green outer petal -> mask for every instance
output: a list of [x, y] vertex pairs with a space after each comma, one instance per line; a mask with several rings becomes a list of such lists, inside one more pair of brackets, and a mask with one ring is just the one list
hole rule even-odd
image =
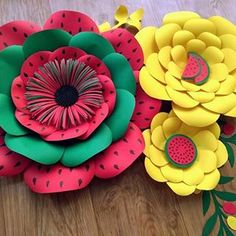
[[1, 51], [0, 52], [0, 66], [1, 70], [0, 71], [0, 93], [6, 94], [6, 95], [10, 96], [11, 85], [14, 78], [18, 76], [20, 74], [20, 70], [22, 65], [24, 61], [24, 55], [23, 51], [22, 46], [10, 46], [5, 49]]
[[116, 105], [114, 110], [110, 117], [109, 117], [105, 120], [105, 124], [111, 129], [113, 140], [113, 142], [119, 140], [126, 132], [135, 107], [135, 99], [133, 95], [127, 91], [122, 89], [118, 89], [117, 91], [116, 98]]
[[127, 90], [134, 95], [135, 95], [136, 91], [136, 82], [134, 76], [133, 71], [129, 63], [125, 57], [120, 54], [116, 53], [112, 53], [104, 58], [103, 61], [106, 65], [110, 71], [113, 82], [116, 88], [120, 89], [124, 89]]
[[62, 156], [65, 149], [64, 146], [55, 144], [50, 142], [47, 142], [43, 140], [39, 137], [33, 135], [19, 136], [21, 137], [12, 136], [8, 134], [6, 134], [5, 138], [5, 142], [8, 148], [13, 151], [22, 155], [32, 160], [42, 164], [49, 165], [54, 164], [58, 162]]
[[39, 51], [53, 51], [60, 47], [67, 46], [72, 36], [68, 33], [62, 30], [58, 29], [53, 29], [51, 30], [44, 30], [33, 34], [28, 37], [23, 46], [24, 54], [25, 52], [25, 57], [27, 57]]
[[27, 129], [23, 128], [18, 122], [15, 117], [15, 108], [11, 100], [11, 98], [3, 94], [0, 94], [0, 127], [2, 127], [5, 132], [12, 135], [19, 136], [24, 135], [28, 133]]
[[112, 141], [112, 134], [110, 130], [105, 124], [101, 124], [94, 134], [87, 139], [88, 140], [79, 141], [76, 143], [67, 147], [63, 156], [61, 160], [61, 163], [66, 166], [72, 167], [77, 166], [81, 164], [100, 152], [107, 148], [111, 143]]
[[100, 35], [92, 32], [83, 32], [82, 33], [78, 33], [78, 34], [73, 36], [69, 43], [69, 46], [71, 46], [79, 48], [83, 50], [89, 54], [91, 54], [101, 59], [102, 59], [109, 54], [114, 53], [115, 51], [110, 42]]

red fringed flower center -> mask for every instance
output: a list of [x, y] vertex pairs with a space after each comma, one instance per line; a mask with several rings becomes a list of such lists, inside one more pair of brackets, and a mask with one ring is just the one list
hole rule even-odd
[[50, 61], [39, 68], [37, 72], [35, 72], [34, 77], [29, 78], [27, 83], [25, 96], [27, 101], [27, 108], [30, 112], [33, 119], [45, 124], [55, 126], [58, 130], [71, 128], [89, 120], [95, 115], [95, 110], [99, 108], [104, 101], [103, 97], [102, 86], [93, 69], [85, 64], [76, 60], [71, 59], [65, 60], [64, 59], [60, 62], [56, 60]]

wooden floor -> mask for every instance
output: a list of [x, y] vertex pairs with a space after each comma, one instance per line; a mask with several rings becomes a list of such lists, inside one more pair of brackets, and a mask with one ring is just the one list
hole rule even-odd
[[[21, 177], [7, 178], [0, 178], [0, 235], [15, 236], [35, 236], [62, 236], [77, 235], [87, 236], [99, 235], [126, 236], [153, 235], [162, 236], [174, 235], [183, 236], [187, 235], [194, 236], [200, 235], [205, 220], [202, 215], [201, 206], [201, 194], [183, 198], [175, 196], [165, 185], [158, 184], [150, 179], [144, 170], [142, 157], [125, 173], [109, 181], [94, 179], [89, 188], [82, 191], [50, 195], [40, 195], [32, 193], [23, 183]], [[125, 4], [132, 10], [143, 6], [146, 12], [144, 25], [159, 25], [164, 14], [171, 11], [184, 10], [194, 10], [206, 17], [212, 15], [218, 15], [226, 16], [236, 24], [236, 0], [158, 0], [131, 0], [127, 1], [123, 0], [36, 0], [0, 0], [0, 22], [3, 23], [9, 20], [18, 19], [26, 19], [35, 21], [41, 25], [50, 13], [59, 9], [70, 9], [79, 10], [89, 14], [100, 24], [105, 20], [112, 20], [113, 13], [118, 5]], [[236, 175], [230, 168], [225, 167], [223, 171], [225, 175]], [[236, 192], [236, 182], [228, 185], [228, 190]]]

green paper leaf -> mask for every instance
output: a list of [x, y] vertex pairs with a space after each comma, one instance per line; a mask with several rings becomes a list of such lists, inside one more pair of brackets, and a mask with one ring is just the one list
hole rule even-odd
[[28, 57], [34, 53], [40, 51], [53, 51], [59, 47], [68, 46], [70, 40], [72, 36], [68, 33], [62, 30], [58, 29], [53, 29], [49, 30], [44, 30], [33, 34], [28, 37], [25, 42], [23, 46], [23, 50], [25, 54], [26, 57]]
[[115, 52], [115, 51], [110, 42], [103, 37], [99, 34], [92, 32], [82, 32], [77, 34], [72, 37], [69, 43], [69, 46], [75, 47], [79, 48], [83, 50], [89, 54], [93, 55], [101, 59], [110, 54]]
[[227, 226], [223, 229], [225, 229], [226, 236], [235, 236], [229, 229]]
[[202, 235], [205, 236], [209, 236], [213, 229], [216, 223], [217, 219], [217, 215], [215, 212], [206, 222], [203, 229]]
[[215, 191], [216, 196], [220, 198], [221, 200], [228, 201], [236, 201], [236, 195], [235, 193], [220, 191]]
[[203, 214], [204, 216], [207, 212], [210, 206], [210, 198], [211, 200], [210, 196], [210, 192], [208, 191], [203, 191], [202, 198], [202, 206]]
[[234, 179], [234, 177], [226, 176], [222, 176], [221, 175], [220, 180], [218, 184], [226, 184], [230, 182]]
[[0, 94], [0, 127], [2, 127], [5, 132], [11, 135], [19, 136], [24, 135], [28, 133], [27, 129], [26, 129], [19, 124], [15, 117], [15, 108], [11, 100], [11, 98], [3, 94]]
[[7, 134], [5, 137], [5, 142], [8, 148], [15, 152], [25, 156], [30, 159], [37, 162], [42, 164], [49, 165], [57, 163], [61, 158], [63, 154], [64, 150], [64, 146], [50, 142], [47, 142], [35, 135], [30, 135], [22, 136], [18, 137], [9, 135]]
[[228, 153], [228, 157], [231, 168], [232, 167], [234, 166], [235, 160], [234, 153], [232, 148], [228, 143], [224, 142], [224, 144], [226, 148]]
[[112, 133], [112, 138], [113, 142], [119, 140], [126, 132], [135, 107], [135, 99], [133, 95], [127, 91], [121, 89], [117, 89], [116, 100], [116, 105], [112, 114], [105, 120], [105, 124], [109, 127]]
[[134, 76], [133, 71], [129, 63], [125, 57], [120, 54], [116, 53], [114, 53], [107, 56], [103, 59], [103, 61], [106, 65], [110, 71], [113, 83], [117, 89], [124, 89], [135, 95], [136, 91], [136, 82]]
[[20, 74], [21, 66], [24, 61], [24, 55], [23, 51], [22, 46], [10, 46], [5, 49], [1, 51], [0, 52], [0, 66], [1, 70], [0, 71], [0, 93], [6, 94], [6, 95], [10, 96], [11, 92], [11, 86], [12, 82], [16, 76], [17, 77]]
[[217, 236], [224, 236], [223, 226], [220, 224], [219, 230]]
[[107, 148], [111, 143], [112, 141], [112, 134], [110, 130], [105, 124], [101, 124], [94, 134], [91, 135], [88, 139], [80, 141], [67, 147], [61, 160], [61, 163], [66, 166], [71, 167], [77, 166], [81, 164], [100, 152]]

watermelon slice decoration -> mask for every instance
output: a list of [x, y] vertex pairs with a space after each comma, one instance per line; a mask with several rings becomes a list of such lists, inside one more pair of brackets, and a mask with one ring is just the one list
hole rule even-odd
[[185, 80], [193, 80], [193, 81], [195, 84], [200, 85], [205, 83], [208, 81], [210, 73], [209, 65], [207, 63], [204, 58], [203, 58], [199, 55], [193, 52], [189, 52], [191, 53], [188, 53], [188, 59], [187, 64], [182, 75], [182, 78]]
[[194, 162], [197, 156], [197, 149], [193, 141], [188, 137], [184, 135], [180, 134], [175, 134], [170, 137], [167, 141], [165, 147], [165, 153], [168, 159], [174, 166], [182, 168], [186, 168], [192, 165]]

